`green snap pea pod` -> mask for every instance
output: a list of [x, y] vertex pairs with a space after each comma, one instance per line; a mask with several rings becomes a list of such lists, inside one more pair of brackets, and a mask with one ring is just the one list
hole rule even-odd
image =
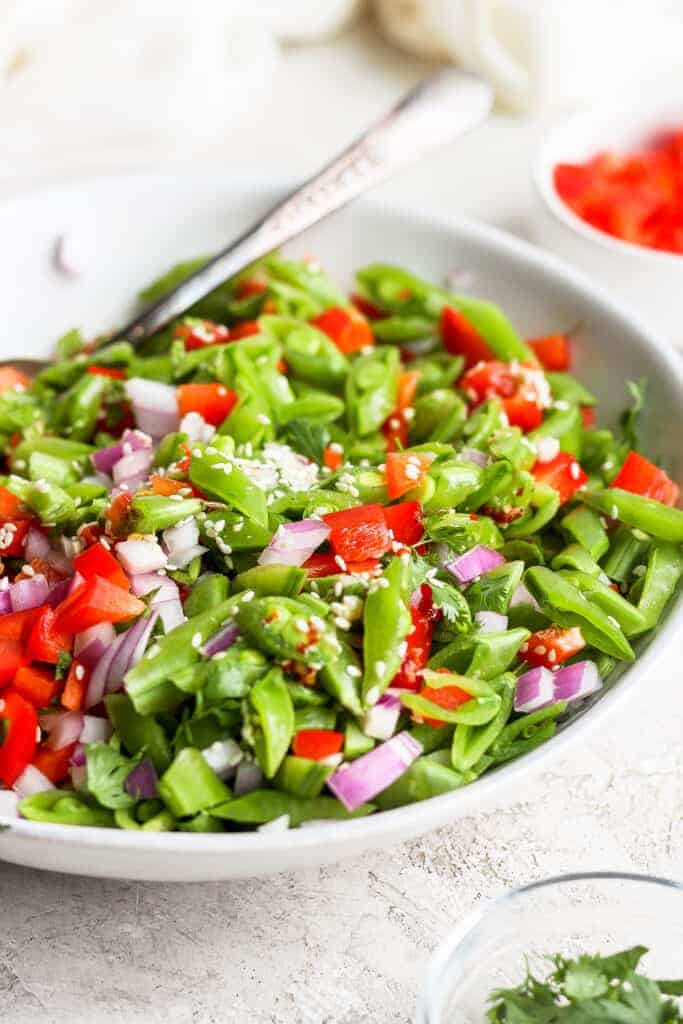
[[501, 552], [507, 561], [512, 561], [519, 560], [523, 561], [526, 566], [538, 564], [545, 565], [545, 557], [543, 551], [540, 546], [532, 541], [518, 540], [511, 540], [502, 545]]
[[470, 414], [463, 427], [462, 433], [469, 447], [485, 449], [492, 435], [507, 425], [507, 419], [504, 414], [502, 405], [499, 398], [492, 398], [482, 403]]
[[29, 458], [28, 467], [28, 476], [33, 481], [44, 480], [61, 488], [65, 488], [77, 481], [78, 475], [74, 470], [71, 464], [61, 459], [39, 452], [33, 452]]
[[347, 644], [340, 641], [340, 650], [337, 657], [323, 666], [319, 675], [319, 682], [328, 694], [354, 715], [361, 715], [362, 707], [360, 695], [360, 680], [362, 675], [359, 660], [354, 650]]
[[69, 360], [81, 352], [84, 348], [86, 344], [86, 340], [80, 329], [76, 328], [71, 328], [55, 342], [56, 355], [58, 360]]
[[304, 684], [295, 682], [290, 679], [286, 679], [285, 682], [291, 696], [293, 705], [297, 709], [307, 707], [316, 707], [327, 706], [329, 702], [328, 693], [321, 692], [315, 688]]
[[169, 355], [160, 354], [146, 357], [137, 356], [132, 361], [129, 370], [129, 377], [139, 377], [169, 384], [173, 383], [173, 362]]
[[263, 316], [260, 320], [261, 328], [282, 343], [284, 356], [293, 377], [316, 386], [335, 388], [341, 386], [349, 373], [350, 364], [346, 357], [326, 334], [314, 326], [301, 323], [291, 318], [275, 316]]
[[471, 584], [467, 591], [467, 601], [473, 614], [480, 611], [492, 611], [501, 614], [507, 614], [513, 593], [521, 581], [524, 570], [524, 563], [520, 561], [513, 561], [499, 566], [484, 574], [477, 580]]
[[165, 436], [161, 441], [155, 450], [153, 463], [154, 467], [167, 467], [173, 463], [180, 461], [185, 457], [186, 453], [182, 446], [189, 444], [189, 436], [183, 432], [173, 432]]
[[454, 732], [451, 750], [451, 765], [455, 771], [465, 772], [473, 768], [485, 754], [501, 733], [512, 713], [515, 684], [515, 676], [511, 673], [507, 673], [495, 681], [495, 687], [501, 699], [500, 706], [495, 716], [486, 724], [480, 726], [464, 724], [458, 724]]
[[344, 757], [345, 761], [354, 760], [373, 749], [375, 745], [375, 740], [365, 735], [354, 721], [350, 719], [346, 724], [344, 737]]
[[469, 514], [446, 511], [425, 518], [425, 531], [428, 537], [435, 541], [447, 543], [453, 550], [455, 554], [461, 554], [478, 544], [497, 549], [503, 546], [503, 537], [494, 521], [484, 515], [473, 520]]
[[629, 661], [634, 660], [635, 654], [619, 626], [604, 612], [585, 597], [575, 586], [558, 574], [544, 567], [536, 566], [526, 570], [525, 584], [543, 610], [554, 623], [564, 627], [579, 626], [586, 642], [607, 654]]
[[296, 419], [304, 419], [312, 422], [324, 424], [333, 422], [341, 418], [345, 411], [344, 401], [334, 395], [312, 390], [305, 394], [293, 399], [289, 404], [279, 410], [279, 422], [284, 425]]
[[514, 476], [512, 466], [506, 461], [497, 461], [486, 466], [482, 471], [481, 484], [477, 489], [464, 500], [463, 506], [466, 511], [476, 510], [483, 506], [489, 506], [499, 494], [508, 494], [512, 488]]
[[81, 794], [55, 789], [31, 795], [20, 801], [19, 810], [22, 817], [29, 820], [49, 823], [108, 828], [115, 825], [113, 812], [98, 805], [89, 797]]
[[506, 460], [519, 470], [529, 470], [534, 464], [536, 460], [536, 452], [535, 448], [522, 433], [518, 427], [502, 428], [491, 435], [488, 445], [491, 455], [496, 459]]
[[487, 752], [492, 764], [499, 764], [526, 753], [540, 745], [554, 734], [556, 727], [556, 720], [566, 711], [567, 703], [558, 703], [549, 707], [523, 716], [508, 724], [502, 731]]
[[376, 339], [382, 342], [401, 344], [426, 338], [434, 334], [435, 330], [434, 319], [417, 316], [391, 316], [384, 319], [373, 322], [373, 333]]
[[571, 375], [563, 372], [546, 371], [545, 375], [550, 387], [554, 401], [565, 401], [573, 405], [585, 405], [592, 406], [597, 403], [597, 399], [584, 385]]
[[158, 788], [160, 797], [168, 809], [177, 817], [187, 817], [205, 811], [230, 798], [230, 791], [210, 767], [199, 750], [186, 746], [176, 756], [173, 762], [160, 779]]
[[627, 453], [622, 442], [617, 441], [611, 431], [603, 429], [584, 432], [581, 460], [583, 468], [590, 474], [598, 474], [609, 482], [616, 476], [617, 472]]
[[[386, 487], [386, 480], [383, 472], [369, 468], [357, 467], [350, 468], [342, 474], [336, 486], [347, 488], [348, 487], [354, 497], [364, 504], [377, 503], [384, 504], [388, 503], [389, 499]], [[349, 493], [345, 489], [342, 493]]]
[[458, 639], [448, 644], [430, 658], [429, 666], [432, 670], [445, 667], [470, 677], [475, 676], [480, 679], [491, 680], [503, 674], [509, 667], [523, 643], [530, 637], [530, 630], [520, 627], [501, 632], [485, 634], [472, 634]]
[[570, 569], [599, 578], [602, 574], [602, 570], [599, 565], [591, 556], [586, 549], [577, 543], [569, 545], [557, 554], [551, 561], [552, 570]]
[[602, 609], [608, 616], [617, 621], [625, 636], [632, 636], [642, 632], [648, 627], [643, 615], [636, 607], [605, 583], [591, 575], [578, 571], [565, 571], [561, 574], [585, 595], [591, 603]]
[[453, 724], [460, 723], [479, 725], [489, 722], [497, 713], [502, 700], [486, 682], [454, 673], [435, 672], [427, 669], [423, 673], [424, 682], [431, 688], [438, 689], [455, 686], [471, 695], [471, 699], [452, 710], [446, 709], [418, 694], [410, 692], [401, 694], [401, 702], [414, 713], [424, 718], [434, 718], [440, 721]]
[[350, 428], [360, 437], [364, 437], [378, 430], [395, 409], [396, 401], [400, 360], [398, 351], [392, 347], [382, 347], [370, 354], [359, 356], [352, 365], [346, 383], [346, 401]]
[[207, 812], [203, 812], [191, 818], [182, 820], [177, 823], [178, 830], [183, 832], [202, 833], [216, 833], [225, 831], [223, 823]]
[[153, 816], [142, 823], [138, 822], [130, 809], [119, 809], [114, 812], [115, 823], [118, 827], [126, 830], [152, 832], [170, 832], [176, 829], [177, 824], [175, 816], [167, 810], [163, 810]]
[[202, 751], [216, 742], [224, 740], [228, 736], [235, 738], [239, 736], [242, 723], [242, 712], [239, 701], [227, 701], [221, 707], [209, 707], [204, 713], [196, 710], [192, 716], [186, 715], [176, 732], [173, 742], [175, 752], [190, 748]]
[[582, 454], [583, 432], [582, 420], [580, 410], [577, 406], [570, 405], [566, 408], [554, 408], [547, 412], [541, 425], [527, 434], [531, 441], [549, 437], [555, 438], [559, 441], [561, 450], [571, 453], [578, 458]]
[[205, 519], [200, 522], [200, 539], [202, 544], [223, 553], [229, 554], [235, 551], [260, 550], [268, 544], [280, 521], [277, 517], [269, 516], [268, 524], [262, 526], [238, 513], [227, 509], [207, 512]]
[[0, 397], [0, 432], [4, 435], [10, 435], [30, 429], [31, 425], [39, 418], [40, 414], [37, 398], [33, 393], [29, 394], [10, 390], [3, 393]]
[[261, 768], [266, 778], [273, 779], [288, 750], [295, 732], [295, 714], [290, 695], [283, 678], [282, 672], [278, 669], [272, 669], [268, 674], [254, 684], [248, 698], [254, 717], [253, 725], [255, 734], [254, 749]]
[[310, 518], [314, 516], [320, 516], [352, 507], [358, 503], [356, 498], [348, 492], [341, 492], [318, 490], [309, 493], [307, 502], [303, 510], [303, 518]]
[[130, 365], [135, 353], [135, 351], [129, 341], [121, 341], [110, 344], [104, 344], [91, 353], [88, 358], [88, 364], [92, 365], [108, 367], [126, 367]]
[[[186, 351], [181, 341], [178, 345], [174, 343], [171, 352], [171, 358], [173, 369], [173, 381], [183, 381], [193, 376], [197, 370], [204, 369], [208, 371], [207, 375], [214, 376], [212, 372], [215, 368], [214, 364], [224, 356], [227, 352], [229, 345], [212, 345], [190, 351]], [[185, 318], [185, 322], [191, 325], [200, 322], [193, 318]]]
[[268, 522], [268, 512], [265, 492], [252, 482], [240, 468], [224, 454], [211, 455], [205, 450], [200, 457], [193, 456], [190, 463], [189, 473], [190, 481], [204, 492], [224, 501], [260, 526], [266, 526]]
[[186, 498], [182, 501], [174, 500], [170, 497], [151, 495], [137, 495], [132, 500], [131, 507], [134, 518], [135, 531], [141, 533], [154, 533], [175, 525], [184, 519], [198, 514], [202, 509], [202, 502], [198, 499]]
[[61, 399], [57, 412], [57, 422], [72, 439], [78, 441], [86, 441], [94, 432], [104, 395], [109, 390], [111, 383], [110, 378], [93, 374], [84, 374]]
[[683, 544], [683, 510], [667, 506], [658, 501], [616, 488], [610, 488], [598, 491], [587, 491], [582, 494], [582, 500], [590, 507], [605, 515], [637, 528], [662, 540]]
[[296, 599], [276, 596], [267, 596], [239, 604], [235, 617], [242, 632], [256, 648], [279, 660], [293, 660], [322, 665], [332, 662], [340, 655], [340, 643], [331, 624], [313, 612], [307, 604]]
[[423, 396], [437, 389], [450, 389], [460, 377], [464, 369], [464, 357], [451, 355], [445, 352], [438, 352], [431, 355], [418, 358], [412, 362], [411, 368], [419, 373], [417, 385], [417, 396]]
[[171, 747], [163, 727], [151, 716], [138, 714], [127, 694], [121, 692], [107, 695], [105, 702], [109, 718], [126, 751], [132, 756], [143, 754], [151, 759], [157, 771], [162, 774], [169, 765], [172, 759]]
[[560, 497], [558, 492], [551, 487], [540, 484], [536, 484], [533, 489], [529, 514], [514, 522], [506, 528], [505, 535], [507, 539], [515, 539], [527, 537], [538, 532], [555, 518], [560, 505]]
[[80, 506], [86, 505], [90, 505], [99, 498], [108, 498], [105, 504], [109, 504], [108, 494], [107, 490], [104, 486], [97, 484], [76, 483], [68, 485], [64, 488], [71, 498], [77, 503], [76, 498], [80, 502]]
[[318, 301], [323, 308], [333, 306], [346, 306], [346, 300], [342, 293], [317, 263], [312, 261], [300, 261], [286, 260], [276, 255], [269, 255], [264, 262], [268, 275], [276, 280], [284, 281], [308, 293]]
[[419, 742], [423, 748], [423, 753], [427, 755], [441, 749], [449, 748], [452, 741], [454, 726], [451, 724], [445, 724], [438, 726], [432, 725], [425, 723], [419, 723], [412, 726], [409, 731], [411, 736]]
[[337, 718], [337, 709], [325, 706], [310, 706], [295, 710], [295, 733], [304, 730], [335, 730]]
[[77, 441], [46, 435], [39, 435], [31, 433], [14, 448], [12, 457], [13, 461], [20, 460], [27, 462], [31, 454], [36, 451], [72, 462], [76, 460], [83, 460], [83, 467], [86, 467], [86, 458], [93, 453], [94, 448], [90, 445]]
[[271, 789], [260, 789], [238, 798], [228, 801], [212, 809], [212, 815], [241, 824], [260, 825], [288, 814], [291, 827], [296, 827], [305, 821], [322, 819], [343, 820], [366, 816], [376, 809], [376, 804], [363, 804], [353, 812], [348, 812], [336, 798], [325, 796], [303, 798]]
[[208, 261], [209, 257], [201, 257], [180, 262], [158, 277], [147, 286], [139, 292], [139, 298], [144, 303], [151, 303], [161, 298], [172, 289], [176, 287], [192, 274], [198, 270]]
[[410, 427], [410, 437], [416, 441], [432, 441], [443, 442], [454, 441], [461, 434], [467, 418], [467, 406], [461, 397], [451, 388], [438, 388], [417, 398], [414, 406], [415, 414]]
[[259, 596], [275, 595], [296, 597], [301, 591], [306, 579], [305, 571], [296, 566], [275, 564], [258, 565], [238, 575], [233, 581], [233, 587], [236, 592], [248, 590], [252, 590]]
[[480, 467], [473, 463], [454, 461], [432, 464], [425, 480], [425, 485], [414, 492], [409, 492], [407, 498], [416, 497], [422, 501], [424, 511], [429, 514], [444, 509], [454, 508], [480, 488], [483, 474]]
[[654, 543], [651, 547], [637, 608], [645, 620], [645, 629], [651, 629], [657, 624], [669, 600], [673, 597], [683, 572], [683, 553], [680, 548], [672, 544], [662, 543]]
[[69, 360], [58, 362], [48, 366], [37, 375], [33, 382], [33, 389], [42, 397], [48, 395], [54, 395], [54, 390], [63, 391], [73, 386], [85, 373], [87, 364], [84, 360], [74, 361]]
[[61, 525], [67, 524], [75, 518], [76, 508], [73, 500], [65, 490], [54, 484], [42, 480], [31, 484], [27, 489], [23, 498], [26, 505], [33, 510], [44, 524]]
[[362, 689], [363, 702], [374, 705], [400, 669], [402, 658], [400, 648], [412, 627], [412, 620], [405, 601], [407, 567], [401, 558], [393, 558], [385, 570], [383, 576], [369, 591], [365, 604], [363, 620], [364, 631], [363, 640], [364, 670]]
[[232, 602], [229, 600], [177, 627], [167, 635], [156, 640], [143, 657], [125, 676], [126, 690], [139, 714], [147, 715], [176, 708], [183, 698], [183, 694], [169, 681], [175, 672], [181, 671], [197, 662], [200, 658], [199, 647], [230, 618]]
[[276, 788], [300, 798], [312, 798], [320, 796], [328, 777], [335, 771], [334, 767], [321, 762], [293, 756], [286, 756], [283, 761], [274, 779], [273, 783]]
[[228, 596], [228, 580], [224, 575], [216, 573], [207, 573], [195, 583], [185, 601], [184, 608], [186, 616], [190, 619], [203, 612], [210, 610], [218, 604], [226, 600]]
[[570, 537], [584, 548], [595, 561], [599, 561], [608, 551], [610, 544], [609, 538], [599, 515], [594, 511], [581, 504], [564, 516], [560, 522], [561, 527]]
[[246, 696], [252, 684], [265, 673], [268, 667], [268, 662], [262, 654], [250, 647], [243, 640], [239, 640], [218, 657], [214, 656], [205, 666], [205, 675], [201, 692], [201, 698], [204, 705], [216, 704], [221, 705], [228, 699]]
[[633, 571], [637, 566], [645, 564], [647, 554], [651, 541], [649, 537], [641, 531], [624, 526], [620, 526], [612, 539], [609, 551], [603, 562], [603, 568], [606, 575], [611, 579], [620, 583], [628, 583], [631, 579]]
[[256, 391], [248, 391], [243, 387], [242, 382], [238, 379], [236, 386], [239, 396], [237, 404], [230, 414], [219, 428], [219, 434], [231, 436], [238, 445], [249, 443], [256, 445], [273, 438], [275, 434], [272, 422], [271, 410], [264, 393]]
[[380, 810], [388, 810], [448, 793], [465, 785], [468, 780], [460, 773], [427, 757], [419, 757], [398, 780], [374, 798], [377, 806]]

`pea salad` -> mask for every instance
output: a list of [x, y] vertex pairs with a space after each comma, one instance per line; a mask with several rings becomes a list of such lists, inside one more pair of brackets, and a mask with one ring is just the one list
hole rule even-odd
[[[571, 374], [571, 337], [561, 334], [524, 341], [498, 306], [433, 285], [396, 266], [373, 265], [360, 270], [350, 298], [315, 263], [272, 256], [216, 289], [186, 316], [139, 347], [71, 331], [58, 341], [56, 361], [31, 381], [10, 368], [0, 369], [0, 815], [44, 822], [148, 831], [210, 832], [285, 829], [362, 816], [451, 792], [548, 741], [577, 704], [596, 695], [619, 664], [635, 660], [633, 644], [657, 627], [683, 573], [683, 518], [674, 481], [640, 449], [638, 425], [646, 383], [628, 383], [627, 409], [615, 431], [598, 424], [594, 394]], [[157, 299], [202, 262], [180, 263], [142, 293], [143, 302]]]

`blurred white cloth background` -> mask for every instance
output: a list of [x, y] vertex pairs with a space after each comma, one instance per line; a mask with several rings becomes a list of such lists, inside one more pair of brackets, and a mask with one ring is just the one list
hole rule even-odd
[[370, 2], [387, 37], [403, 48], [425, 56], [454, 60], [491, 78], [503, 103], [516, 110], [562, 106], [592, 99], [621, 82], [626, 71], [632, 79], [643, 66], [666, 62], [666, 52], [679, 64], [683, 46], [683, 0], [251, 0], [251, 4], [233, 0], [11, 0], [0, 0], [0, 176], [17, 177], [25, 166], [62, 168], [88, 165], [88, 155], [96, 153], [98, 166], [165, 159], [196, 152], [220, 139], [229, 141], [231, 125], [246, 114], [272, 82], [282, 43], [310, 44], [341, 30]]

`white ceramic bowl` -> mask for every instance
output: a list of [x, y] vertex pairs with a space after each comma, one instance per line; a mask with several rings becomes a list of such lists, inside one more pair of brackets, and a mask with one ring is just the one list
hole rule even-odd
[[[210, 176], [150, 174], [90, 180], [27, 195], [0, 206], [0, 278], [5, 284], [0, 355], [48, 355], [53, 339], [75, 323], [95, 332], [123, 319], [136, 288], [177, 259], [211, 251], [236, 234], [283, 190], [280, 184], [230, 179], [225, 173]], [[646, 427], [646, 448], [661, 455], [683, 482], [683, 454], [679, 440], [683, 423], [683, 368], [675, 356], [648, 334], [630, 315], [575, 271], [548, 255], [485, 226], [397, 211], [370, 202], [356, 204], [313, 230], [291, 247], [294, 253], [312, 253], [350, 286], [352, 269], [374, 260], [392, 260], [438, 281], [453, 267], [469, 267], [474, 274], [478, 293], [499, 301], [525, 335], [538, 335], [568, 323], [581, 323], [575, 342], [577, 372], [599, 395], [603, 422], [614, 421], [625, 401], [623, 381], [648, 376], [651, 385]], [[99, 876], [160, 880], [204, 880], [256, 875], [320, 864], [409, 838], [518, 794], [521, 781], [573, 746], [578, 756], [591, 728], [596, 727], [625, 695], [643, 687], [660, 654], [683, 624], [683, 606], [679, 602], [653, 642], [645, 645], [637, 663], [581, 710], [544, 747], [454, 793], [361, 820], [329, 824], [278, 834], [149, 834], [10, 821], [0, 835], [0, 858], [36, 867]], [[64, 231], [91, 256], [82, 276], [71, 280], [57, 273], [50, 262], [55, 238]]]
[[552, 130], [539, 150], [533, 169], [534, 199], [533, 240], [571, 262], [626, 301], [642, 316], [645, 323], [674, 345], [683, 348], [683, 325], [681, 321], [681, 296], [683, 292], [683, 255], [654, 250], [617, 239], [592, 227], [576, 215], [562, 200], [554, 187], [553, 172], [556, 164], [582, 162], [604, 150], [627, 152], [642, 145], [663, 129], [683, 127], [683, 81], [645, 88], [642, 96], [624, 97], [568, 118]]

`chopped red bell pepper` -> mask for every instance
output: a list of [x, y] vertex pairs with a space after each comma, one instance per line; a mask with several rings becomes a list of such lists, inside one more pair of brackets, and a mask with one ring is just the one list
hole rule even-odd
[[564, 334], [555, 334], [532, 339], [528, 343], [545, 370], [562, 372], [569, 370], [571, 363], [571, 354], [568, 336]]
[[678, 500], [680, 492], [678, 486], [668, 476], [664, 471], [636, 452], [630, 451], [619, 472], [610, 486], [656, 500], [671, 506], [675, 506]]
[[121, 493], [114, 498], [110, 504], [105, 514], [108, 526], [108, 530], [114, 537], [124, 537], [128, 535], [132, 524], [131, 505], [133, 497], [132, 493], [127, 491]]
[[383, 311], [367, 299], [357, 293], [351, 294], [351, 301], [357, 310], [370, 320], [375, 320], [386, 319], [389, 314]]
[[426, 477], [434, 456], [429, 453], [389, 452], [386, 457], [385, 470], [387, 491], [389, 496], [392, 500], [398, 498], [422, 484]]
[[[420, 691], [420, 696], [446, 710], [451, 711], [455, 710], [472, 699], [470, 694], [455, 685], [439, 687], [431, 687], [425, 684]], [[435, 727], [445, 724], [443, 719], [429, 717], [424, 719], [425, 723]], [[439, 672], [448, 673], [448, 669], [440, 669]]]
[[29, 664], [29, 660], [25, 655], [23, 642], [19, 639], [0, 635], [0, 688], [11, 684], [17, 671], [22, 667]]
[[445, 306], [442, 311], [440, 321], [440, 331], [444, 346], [449, 353], [455, 355], [462, 355], [465, 359], [465, 368], [469, 369], [481, 361], [489, 361], [494, 359], [494, 354], [481, 334], [474, 328], [460, 311], [450, 306]]
[[56, 665], [59, 660], [60, 654], [71, 650], [72, 642], [72, 636], [56, 628], [56, 613], [51, 607], [45, 606], [40, 610], [40, 614], [33, 623], [26, 646], [26, 655], [31, 660]]
[[225, 343], [230, 340], [230, 332], [227, 327], [209, 320], [204, 320], [197, 324], [181, 324], [174, 330], [174, 335], [183, 340], [186, 352], [218, 344]]
[[37, 708], [47, 708], [59, 690], [59, 683], [55, 680], [53, 672], [47, 669], [31, 666], [22, 666], [16, 672], [13, 683], [13, 689]]
[[383, 511], [386, 522], [396, 541], [407, 546], [412, 546], [418, 543], [424, 534], [422, 508], [419, 502], [414, 500], [399, 503], [394, 505], [384, 507]]
[[37, 747], [38, 721], [37, 710], [15, 690], [7, 689], [0, 696], [0, 722], [4, 722], [4, 737], [0, 742], [0, 780], [10, 789], [25, 769], [32, 761]]
[[539, 483], [552, 487], [559, 493], [561, 505], [566, 502], [587, 482], [588, 477], [574, 456], [566, 452], [561, 451], [552, 460], [545, 462], [537, 461], [532, 468], [532, 474]]
[[334, 472], [342, 466], [344, 462], [344, 454], [343, 450], [340, 450], [340, 446], [335, 446], [329, 445], [324, 449], [323, 456], [323, 464], [329, 469]]
[[26, 536], [31, 525], [32, 520], [24, 518], [15, 518], [11, 519], [0, 520], [0, 557], [20, 557], [23, 553]]
[[417, 370], [404, 370], [399, 373], [397, 391], [396, 408], [382, 426], [382, 431], [387, 441], [387, 451], [392, 452], [399, 451], [407, 447], [409, 440], [409, 434], [410, 414], [407, 410], [412, 409], [420, 374]]
[[413, 628], [406, 638], [407, 649], [398, 672], [392, 681], [391, 687], [418, 691], [421, 684], [421, 672], [427, 665], [430, 654], [435, 618], [431, 589], [427, 584], [422, 584], [413, 596], [410, 607]]
[[102, 543], [98, 542], [89, 547], [79, 554], [73, 561], [73, 566], [76, 571], [87, 580], [94, 576], [98, 576], [126, 590], [130, 590], [130, 582], [121, 565], [109, 548]]
[[73, 711], [82, 710], [88, 686], [90, 671], [75, 658], [71, 663], [60, 701], [62, 706], [68, 710]]
[[293, 741], [292, 748], [295, 756], [311, 760], [320, 761], [341, 752], [344, 741], [344, 734], [332, 730], [312, 729], [297, 731]]
[[20, 371], [10, 366], [4, 366], [0, 368], [0, 395], [7, 391], [12, 390], [23, 391], [31, 385], [31, 378]]
[[[329, 543], [338, 559], [345, 563], [380, 557], [390, 549], [392, 540], [382, 507], [378, 504], [368, 504], [331, 513], [323, 516], [323, 520], [330, 528]], [[338, 567], [343, 571], [343, 564]]]
[[[313, 579], [340, 574], [342, 570], [333, 552], [322, 552], [311, 555], [302, 566], [308, 578]], [[346, 573], [373, 573], [379, 565], [379, 560], [375, 558], [369, 558], [358, 561], [346, 562]]]
[[356, 352], [366, 347], [374, 345], [374, 339], [370, 325], [364, 316], [354, 307], [333, 307], [326, 310], [313, 319], [311, 323], [330, 337], [335, 344], [345, 354]]
[[235, 341], [245, 337], [251, 336], [260, 333], [260, 328], [257, 321], [249, 320], [233, 326], [230, 329], [230, 340]]
[[67, 633], [74, 634], [102, 622], [115, 623], [125, 621], [142, 614], [146, 606], [142, 601], [107, 580], [95, 575], [75, 589], [56, 609], [56, 628]]
[[541, 666], [552, 669], [577, 653], [586, 646], [580, 628], [576, 627], [564, 628], [557, 626], [552, 626], [532, 634], [520, 651], [520, 658], [529, 664], [536, 666]]
[[33, 760], [33, 766], [54, 784], [57, 785], [65, 780], [69, 774], [71, 758], [76, 746], [75, 742], [56, 751], [44, 744], [40, 746]]
[[87, 367], [87, 371], [89, 374], [107, 377], [111, 379], [125, 380], [127, 376], [126, 372], [122, 369], [102, 366], [92, 364]]
[[267, 282], [259, 280], [255, 278], [245, 278], [236, 283], [235, 294], [236, 298], [240, 300], [261, 294], [268, 290], [268, 286]]
[[12, 520], [19, 516], [20, 502], [19, 498], [6, 488], [0, 484], [0, 522], [7, 520]]
[[586, 405], [580, 407], [580, 411], [583, 429], [586, 430], [590, 430], [594, 428], [596, 424], [596, 413], [594, 407]]
[[542, 420], [542, 390], [545, 385], [542, 371], [534, 367], [518, 364], [509, 364], [495, 360], [475, 365], [463, 375], [458, 385], [468, 395], [474, 407], [490, 398], [497, 397], [501, 399], [501, 403], [511, 426], [519, 426], [524, 432], [539, 427]]
[[420, 376], [420, 370], [403, 370], [399, 372], [397, 388], [397, 409], [402, 411], [413, 406], [414, 401]]
[[218, 383], [193, 383], [178, 386], [177, 390], [178, 404], [180, 416], [184, 417], [189, 412], [198, 412], [206, 422], [214, 426], [220, 426], [232, 410], [237, 400], [237, 393]]
[[35, 622], [46, 606], [40, 606], [33, 608], [11, 613], [0, 616], [0, 638], [20, 641], [25, 645]]

